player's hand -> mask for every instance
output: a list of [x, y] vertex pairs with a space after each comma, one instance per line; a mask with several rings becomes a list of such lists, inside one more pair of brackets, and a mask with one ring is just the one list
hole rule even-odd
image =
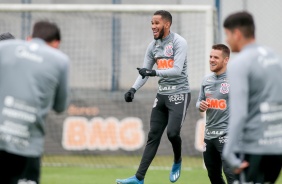
[[144, 68], [140, 69], [142, 68], [138, 68], [136, 69], [140, 72], [139, 73], [142, 77], [143, 80], [146, 76], [156, 76], [156, 71], [154, 70], [152, 70]]
[[234, 173], [236, 174], [240, 174], [243, 170], [249, 166], [249, 163], [247, 161], [243, 161], [240, 166], [240, 167], [233, 170]]
[[134, 88], [130, 88], [128, 91], [128, 92], [125, 93], [124, 97], [126, 102], [132, 102], [133, 98], [134, 100], [134, 95], [136, 91]]
[[200, 102], [199, 110], [200, 108], [200, 111], [204, 112], [205, 111], [209, 108], [209, 106], [208, 102], [207, 102], [203, 100]]

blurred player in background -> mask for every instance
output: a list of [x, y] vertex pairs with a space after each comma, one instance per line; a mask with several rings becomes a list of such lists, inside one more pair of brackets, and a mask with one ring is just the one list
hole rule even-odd
[[227, 64], [229, 60], [230, 54], [230, 50], [226, 45], [222, 44], [217, 44], [212, 46], [209, 63], [210, 63], [210, 69], [213, 73], [206, 76], [203, 80], [200, 91], [198, 100], [195, 106], [202, 112], [206, 112], [206, 118], [205, 139], [204, 137], [205, 146], [203, 154], [204, 160], [205, 165], [207, 169], [209, 178], [212, 184], [226, 184], [222, 176], [222, 167], [228, 182], [228, 184], [232, 184], [234, 180], [234, 176], [232, 171], [226, 162], [222, 157], [223, 146], [228, 139], [227, 136], [227, 128], [229, 116], [229, 101], [228, 97], [229, 93], [229, 83], [227, 79], [226, 72]]
[[44, 121], [49, 110], [52, 109], [57, 112], [62, 112], [66, 109], [68, 92], [68, 70], [69, 60], [67, 56], [57, 49], [59, 47], [61, 38], [59, 29], [56, 24], [45, 21], [41, 21], [34, 24], [31, 41], [14, 40], [4, 41], [0, 43], [0, 107], [1, 111], [0, 118], [0, 183], [7, 184], [38, 184], [40, 179], [40, 168], [41, 156], [43, 152], [44, 136]]
[[0, 35], [0, 41], [4, 40], [15, 39], [15, 38], [11, 33], [7, 32]]
[[[232, 52], [240, 52], [234, 59], [230, 61], [227, 72], [230, 83], [230, 107], [229, 136], [228, 141], [224, 147], [223, 156], [229, 163], [234, 170], [238, 175], [240, 183], [274, 183], [278, 177], [281, 169], [282, 161], [282, 81], [282, 59], [274, 52], [270, 49], [257, 44], [255, 40], [255, 24], [252, 15], [247, 12], [239, 12], [230, 15], [225, 19], [224, 25], [227, 43], [230, 45]], [[239, 158], [235, 157], [237, 152]]]
[[[138, 69], [140, 75], [130, 90], [125, 95], [125, 102], [132, 102], [135, 92], [145, 84], [148, 78], [156, 76], [160, 77], [159, 82], [159, 89], [154, 102], [151, 115], [150, 126], [147, 143], [138, 169], [136, 173], [133, 177], [126, 179], [118, 179], [115, 181], [119, 184], [143, 184], [146, 172], [155, 156], [161, 140], [162, 134], [167, 126], [167, 135], [172, 145], [174, 156], [174, 161], [171, 172], [169, 177], [171, 182], [176, 182], [180, 176], [182, 158], [181, 155], [181, 147], [182, 141], [180, 135], [180, 131], [185, 118], [187, 109], [190, 102], [190, 93], [187, 70], [187, 43], [185, 39], [179, 35], [170, 31], [170, 29], [172, 22], [172, 17], [170, 13], [164, 10], [159, 10], [154, 13], [151, 23], [154, 39], [148, 46], [145, 57], [143, 67]], [[152, 69], [155, 63], [157, 66], [157, 70]]]

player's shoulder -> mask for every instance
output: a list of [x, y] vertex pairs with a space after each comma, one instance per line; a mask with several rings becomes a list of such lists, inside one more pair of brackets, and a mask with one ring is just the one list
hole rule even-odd
[[16, 47], [16, 46], [25, 44], [25, 41], [24, 40], [16, 39], [8, 39], [10, 40], [6, 40], [0, 41], [0, 49], [4, 49], [5, 48], [7, 49], [9, 47]]
[[255, 43], [253, 43], [246, 46], [232, 59], [231, 60], [228, 65], [229, 65], [229, 68], [236, 68], [239, 70], [243, 69], [242, 68], [242, 66], [244, 66], [243, 68], [247, 68], [253, 66], [253, 62], [257, 61], [257, 59], [261, 52], [265, 52], [266, 53], [268, 52], [266, 48]]
[[54, 55], [57, 59], [62, 61], [65, 62], [69, 62], [69, 58], [66, 54], [61, 51], [61, 50], [50, 47], [49, 46], [50, 51], [51, 49]]
[[49, 46], [50, 45], [44, 44], [41, 48], [45, 57], [51, 57], [58, 62], [68, 63], [69, 61], [69, 57], [64, 53], [60, 50]]
[[172, 33], [174, 37], [174, 42], [179, 42], [185, 44], [187, 44], [187, 40], [183, 37], [177, 33], [172, 32]]
[[152, 40], [148, 45], [148, 47], [152, 47], [156, 44], [156, 40]]
[[216, 81], [215, 80], [215, 74], [213, 73], [208, 73], [210, 74], [206, 74], [203, 78], [202, 83], [203, 85], [209, 83]]

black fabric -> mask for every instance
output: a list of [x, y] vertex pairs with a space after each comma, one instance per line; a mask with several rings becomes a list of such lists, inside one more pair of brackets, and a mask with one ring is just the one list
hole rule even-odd
[[136, 177], [140, 180], [144, 179], [146, 172], [155, 156], [159, 146], [163, 132], [167, 126], [167, 135], [172, 145], [173, 150], [174, 154], [174, 162], [178, 163], [181, 159], [181, 147], [182, 141], [180, 136], [180, 132], [186, 113], [188, 107], [190, 102], [191, 97], [190, 93], [186, 94], [180, 94], [187, 97], [183, 101], [179, 102], [171, 100], [173, 95], [163, 95], [157, 94], [153, 108], [151, 113], [150, 126], [150, 130], [148, 134], [148, 138], [146, 146], [137, 172]]
[[244, 160], [248, 162], [250, 166], [245, 169], [238, 175], [237, 176], [237, 180], [238, 178], [240, 184], [242, 184], [248, 182], [252, 182], [258, 184], [262, 184], [267, 183], [274, 184], [277, 179], [279, 176], [281, 170], [282, 164], [282, 155], [259, 155], [248, 154], [244, 155]]
[[219, 137], [214, 139], [208, 140], [206, 139], [204, 140], [205, 144], [205, 151], [203, 152], [204, 162], [208, 172], [208, 174], [211, 184], [225, 184], [225, 182], [222, 175], [222, 168], [226, 177], [227, 181], [228, 184], [232, 184], [235, 180], [235, 176], [225, 160], [223, 159], [222, 154], [223, 149], [225, 141], [227, 141], [227, 139], [226, 135], [223, 135]]
[[126, 102], [132, 102], [134, 98], [134, 95], [136, 91], [134, 88], [130, 88], [132, 89], [129, 89], [129, 91], [125, 93], [124, 97]]
[[138, 68], [136, 69], [140, 72], [139, 73], [142, 77], [143, 80], [146, 76], [156, 76], [156, 71], [154, 70], [144, 68], [140, 69], [142, 68]]
[[20, 156], [6, 152], [1, 150], [0, 153], [0, 179], [1, 183], [6, 184], [16, 184], [21, 183], [18, 181], [25, 181], [27, 184], [29, 180], [30, 181], [36, 182], [36, 184], [39, 184], [40, 172], [40, 166], [41, 158], [39, 157], [26, 157]]
[[15, 39], [15, 38], [11, 33], [7, 32], [8, 33], [4, 33], [0, 35], [0, 42], [2, 40]]

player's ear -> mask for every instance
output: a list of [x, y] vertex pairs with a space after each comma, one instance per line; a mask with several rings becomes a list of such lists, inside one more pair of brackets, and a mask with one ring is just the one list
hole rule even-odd
[[165, 26], [165, 28], [169, 29], [171, 24], [169, 21], [166, 21]]
[[226, 64], [228, 64], [229, 58], [230, 57], [225, 57], [224, 62]]
[[235, 31], [233, 33], [236, 40], [240, 40], [242, 37], [243, 36], [241, 31], [237, 28], [233, 30]]
[[31, 36], [27, 36], [26, 39], [28, 41], [29, 41], [33, 38]]
[[52, 41], [47, 43], [48, 45], [54, 48], [58, 49], [60, 45], [60, 41], [58, 40], [54, 40]]

